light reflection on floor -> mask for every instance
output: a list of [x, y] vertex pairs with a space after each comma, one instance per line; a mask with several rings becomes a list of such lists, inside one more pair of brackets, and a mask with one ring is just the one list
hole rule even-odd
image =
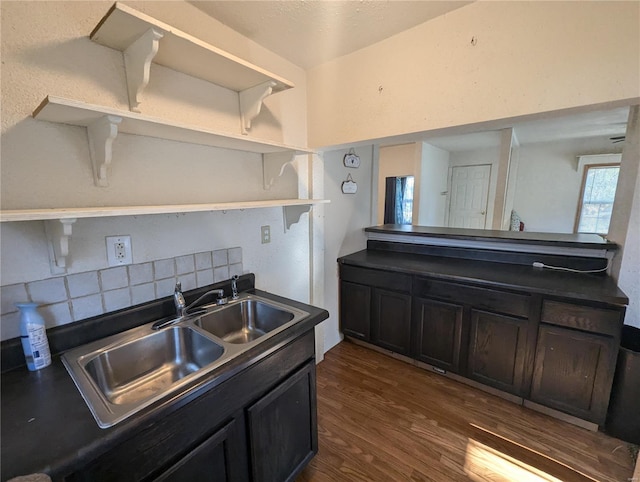
[[[516, 443], [481, 427], [471, 424], [477, 436], [468, 438], [465, 457], [464, 472], [472, 480], [478, 482], [551, 482], [592, 481], [596, 480], [540, 453]], [[537, 461], [538, 467], [531, 465]], [[540, 466], [544, 466], [543, 470]]]

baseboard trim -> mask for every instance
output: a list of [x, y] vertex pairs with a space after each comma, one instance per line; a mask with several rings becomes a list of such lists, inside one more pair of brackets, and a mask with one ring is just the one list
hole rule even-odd
[[599, 428], [597, 424], [579, 418], [554, 409], [544, 406], [528, 400], [524, 400], [524, 406], [531, 409], [545, 414], [572, 424], [591, 431], [597, 432]]

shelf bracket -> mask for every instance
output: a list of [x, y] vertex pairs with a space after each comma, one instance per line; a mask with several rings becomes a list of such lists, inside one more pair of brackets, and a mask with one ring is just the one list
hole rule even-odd
[[295, 158], [296, 152], [294, 151], [281, 151], [283, 152], [267, 153], [263, 154], [263, 186], [265, 190], [269, 190], [273, 185], [277, 177], [281, 177], [287, 165], [292, 164]]
[[108, 186], [108, 175], [109, 169], [112, 159], [112, 144], [118, 133], [118, 125], [122, 121], [121, 117], [109, 115], [105, 115], [87, 126], [87, 131], [95, 185], [102, 187]]
[[239, 97], [241, 120], [241, 124], [242, 134], [246, 135], [251, 127], [252, 120], [260, 113], [264, 99], [273, 93], [273, 88], [278, 84], [274, 81], [268, 81], [263, 83], [239, 92]]
[[150, 28], [136, 40], [129, 45], [123, 52], [127, 82], [130, 110], [134, 112], [140, 112], [139, 106], [140, 102], [140, 95], [148, 84], [150, 75], [150, 67], [153, 59], [157, 53], [159, 45], [159, 40], [163, 37], [165, 32], [154, 28]]
[[69, 219], [49, 220], [45, 220], [45, 228], [48, 244], [51, 270], [52, 274], [61, 274], [65, 273], [69, 262], [69, 243], [72, 232], [72, 225], [76, 222], [77, 218], [67, 218]]
[[311, 208], [311, 204], [306, 204], [304, 205], [295, 205], [283, 206], [283, 213], [284, 219], [285, 233], [294, 224], [299, 222], [301, 217], [303, 213], [309, 212]]

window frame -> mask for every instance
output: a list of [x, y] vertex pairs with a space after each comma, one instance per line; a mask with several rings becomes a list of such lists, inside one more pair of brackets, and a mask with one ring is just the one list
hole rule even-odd
[[[612, 168], [616, 167], [620, 170], [621, 162], [617, 162], [615, 163], [603, 163], [585, 164], [583, 168], [583, 173], [581, 182], [580, 193], [578, 199], [577, 208], [573, 232], [577, 234], [597, 234], [603, 236], [609, 235], [606, 233], [580, 233], [578, 229], [584, 204], [583, 200], [587, 177], [590, 169], [607, 168]], [[616, 186], [616, 194], [617, 192], [617, 184]], [[619, 173], [618, 175], [618, 182], [619, 180]], [[614, 203], [615, 201], [615, 195], [614, 197]]]

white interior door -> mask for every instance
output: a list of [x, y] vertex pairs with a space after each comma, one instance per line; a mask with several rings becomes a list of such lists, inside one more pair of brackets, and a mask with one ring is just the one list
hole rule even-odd
[[449, 211], [449, 227], [484, 229], [487, 215], [487, 206], [491, 169], [491, 165], [455, 166], [452, 170]]

